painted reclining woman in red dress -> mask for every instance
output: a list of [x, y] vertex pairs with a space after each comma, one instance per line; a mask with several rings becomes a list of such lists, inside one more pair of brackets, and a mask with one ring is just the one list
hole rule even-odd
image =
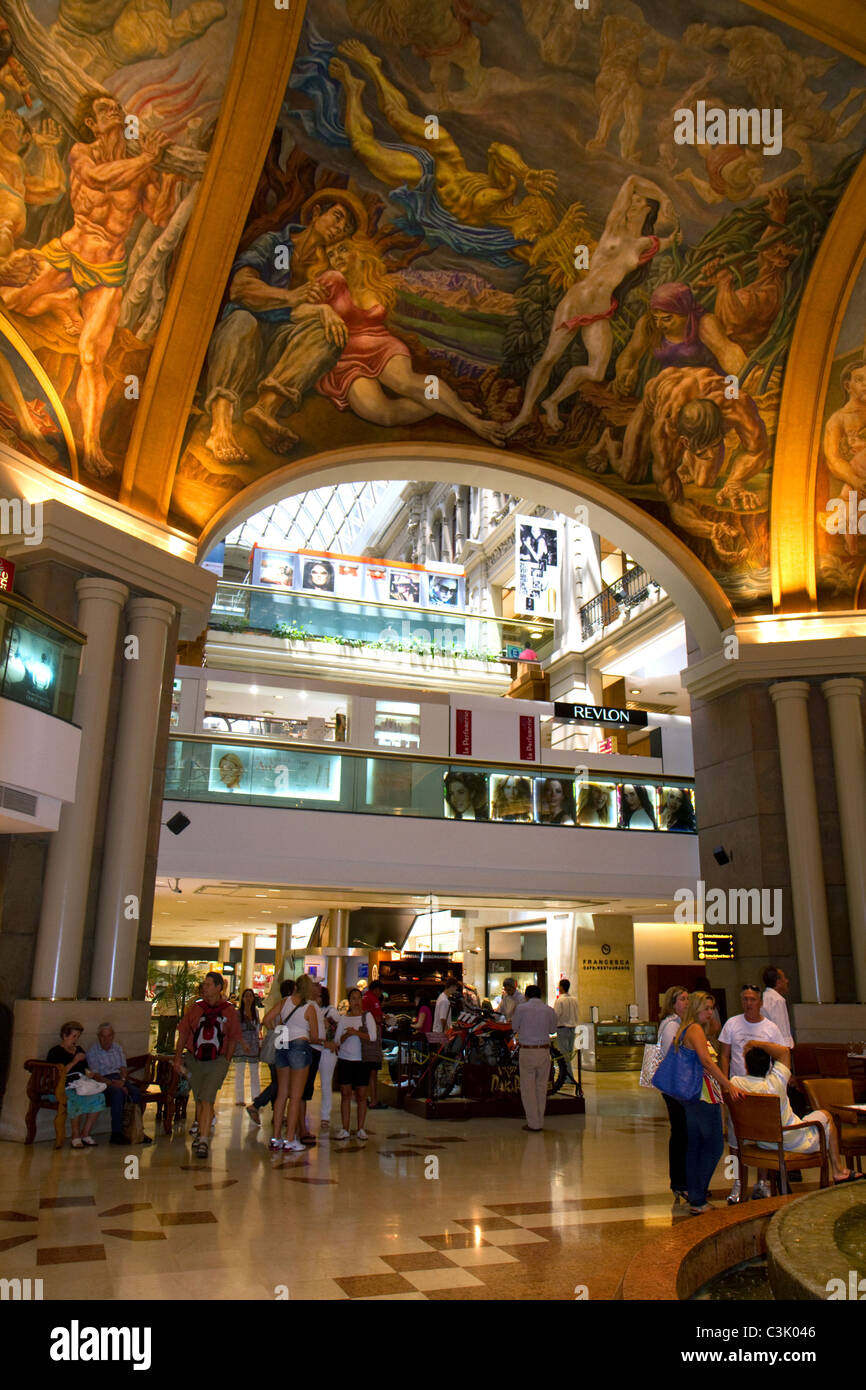
[[[356, 415], [375, 424], [387, 426], [407, 425], [440, 414], [459, 422], [487, 441], [501, 446], [505, 441], [501, 424], [480, 418], [476, 409], [463, 402], [442, 378], [436, 378], [437, 397], [428, 400], [429, 378], [414, 371], [408, 347], [389, 332], [384, 324], [397, 298], [383, 262], [373, 244], [358, 235], [330, 247], [327, 254], [332, 268], [319, 276], [316, 283], [328, 290], [327, 302], [348, 328], [348, 337], [337, 365], [317, 383], [316, 389], [342, 410], [351, 409]], [[305, 308], [315, 314], [319, 306], [307, 306], [295, 312], [296, 319], [304, 316]]]

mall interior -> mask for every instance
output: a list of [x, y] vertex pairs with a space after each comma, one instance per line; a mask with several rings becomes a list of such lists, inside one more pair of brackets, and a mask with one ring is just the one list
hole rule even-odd
[[[718, 1298], [713, 1282], [738, 1277], [787, 1298], [825, 1297], [785, 1253], [785, 1220], [855, 1196], [817, 1167], [733, 1206], [727, 1145], [700, 1217], [670, 1191], [668, 1111], [644, 1076], [668, 990], [709, 991], [723, 1025], [770, 966], [787, 976], [793, 1083], [812, 1082], [854, 1170], [866, 1149], [866, 448], [866, 22], [859, 0], [718, 0], [711, 28], [699, 0], [611, 0], [602, 10], [503, 0], [492, 14], [468, 4], [233, 0], [211, 5], [98, 5], [86, 30], [63, 0], [0, 0], [0, 364], [0, 1275], [43, 1281], [45, 1299], [172, 1300], [206, 1274], [208, 1298], [260, 1300], [284, 1282], [297, 1300], [466, 1300]], [[233, 1001], [252, 989], [262, 1018], [286, 981], [309, 975], [336, 1005], [380, 980], [385, 1014], [376, 1107], [359, 1136], [339, 1144], [340, 1091], [315, 1085], [304, 1153], [270, 1148], [270, 1109], [249, 1109], [270, 1078], [257, 1055], [230, 1063], [204, 1158], [191, 1150], [192, 1099], [173, 1067], [178, 1020], [216, 971]], [[144, 1145], [113, 1146], [109, 1109], [97, 1110], [91, 1148], [73, 1147], [63, 1070], [45, 1059], [72, 1020], [86, 1050], [109, 1022], [147, 1093]], [[543, 1131], [526, 1133], [515, 1052], [472, 1041], [481, 1010], [502, 1013], [509, 978], [553, 1006], [564, 978], [577, 1005], [574, 1056], [552, 1067]], [[779, 149], [678, 131], [676, 110], [771, 110], [782, 119]], [[411, 1022], [452, 977], [463, 985], [448, 1033], [425, 1040]], [[260, 1259], [281, 1226], [292, 1264]], [[851, 1259], [829, 1244], [818, 1283]], [[710, 1232], [717, 1264], [693, 1255]]]

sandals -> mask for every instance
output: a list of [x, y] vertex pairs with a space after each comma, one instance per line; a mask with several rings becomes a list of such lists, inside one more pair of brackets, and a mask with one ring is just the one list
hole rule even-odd
[[96, 1147], [97, 1145], [95, 1140], [88, 1136], [82, 1136], [82, 1142], [85, 1146], [90, 1147]]
[[80, 1138], [73, 1138], [71, 1141], [71, 1146], [73, 1149], [81, 1151], [85, 1148], [84, 1141]]
[[206, 1140], [202, 1139], [198, 1139], [192, 1146], [192, 1155], [198, 1158], [207, 1158], [209, 1154], [209, 1146]]
[[834, 1185], [846, 1185], [866, 1179], [866, 1175], [858, 1172], [849, 1172], [848, 1178], [840, 1179], [833, 1179]]

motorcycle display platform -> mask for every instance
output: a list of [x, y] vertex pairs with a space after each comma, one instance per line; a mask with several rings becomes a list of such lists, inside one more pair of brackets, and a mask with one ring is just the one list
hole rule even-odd
[[[440, 1100], [419, 1096], [398, 1098], [396, 1086], [381, 1086], [380, 1091], [388, 1102], [420, 1118], [438, 1121], [449, 1120], [465, 1120], [484, 1117], [520, 1117], [524, 1114], [519, 1093], [502, 1093], [481, 1097], [450, 1096]], [[585, 1113], [585, 1097], [560, 1093], [548, 1097], [545, 1115], [550, 1116], [569, 1114], [579, 1115]]]

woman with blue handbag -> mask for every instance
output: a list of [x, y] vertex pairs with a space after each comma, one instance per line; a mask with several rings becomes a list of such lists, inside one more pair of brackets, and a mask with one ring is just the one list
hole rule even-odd
[[689, 1207], [692, 1215], [700, 1215], [712, 1209], [707, 1199], [710, 1182], [724, 1148], [722, 1120], [722, 1091], [735, 1098], [741, 1094], [717, 1066], [707, 1041], [707, 1028], [712, 1021], [715, 1001], [712, 995], [697, 991], [691, 995], [679, 1029], [669, 1050], [657, 1069], [652, 1083], [656, 1088], [680, 1101], [685, 1112], [688, 1138], [686, 1161]]

